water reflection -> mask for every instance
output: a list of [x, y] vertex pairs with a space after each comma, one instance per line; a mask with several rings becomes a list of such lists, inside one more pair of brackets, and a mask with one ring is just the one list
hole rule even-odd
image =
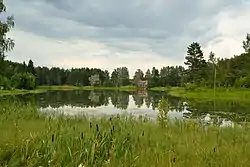
[[108, 91], [79, 91], [53, 91], [40, 94], [19, 95], [15, 97], [25, 102], [29, 101], [35, 104], [40, 108], [42, 112], [50, 113], [52, 111], [69, 115], [75, 115], [80, 114], [96, 116], [106, 115], [127, 114], [132, 114], [136, 116], [145, 115], [155, 120], [157, 117], [158, 112], [157, 107], [162, 97], [162, 96], [168, 99], [171, 111], [167, 114], [170, 119], [177, 119], [181, 120], [185, 118], [190, 119], [198, 119], [204, 123], [206, 121], [221, 126], [233, 126], [230, 121], [236, 122], [249, 121], [250, 115], [250, 103], [243, 103], [231, 101], [217, 101], [215, 102], [211, 101], [197, 100], [193, 99], [189, 100], [170, 96], [163, 92], [130, 92]]

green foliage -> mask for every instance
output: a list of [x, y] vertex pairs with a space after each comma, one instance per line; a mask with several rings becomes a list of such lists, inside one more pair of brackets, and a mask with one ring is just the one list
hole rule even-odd
[[[11, 51], [14, 47], [14, 42], [11, 38], [7, 38], [7, 33], [13, 28], [14, 28], [15, 23], [14, 22], [14, 17], [12, 16], [8, 16], [5, 22], [0, 21], [0, 59], [4, 59], [5, 57], [5, 52]], [[0, 3], [0, 13], [6, 12], [6, 7], [3, 2], [2, 0]]]
[[[5, 52], [11, 51], [14, 47], [14, 40], [10, 38], [7, 37], [7, 33], [14, 27], [14, 17], [12, 16], [8, 16], [5, 21], [1, 21], [0, 24], [0, 75], [5, 75], [4, 72], [6, 71], [5, 68], [5, 64], [3, 60], [4, 60], [5, 56]], [[3, 2], [4, 1], [0, 1], [0, 13], [2, 16], [3, 12], [6, 12], [6, 7]]]
[[169, 105], [168, 100], [163, 97], [162, 98], [160, 102], [158, 107], [159, 113], [157, 119], [158, 123], [162, 126], [160, 127], [166, 127], [168, 119], [168, 116], [167, 115], [170, 110], [170, 106]]
[[185, 90], [190, 91], [195, 91], [196, 88], [197, 90], [198, 86], [198, 85], [191, 83], [187, 83], [184, 85], [185, 89]]
[[89, 81], [91, 86], [99, 86], [101, 81], [100, 82], [100, 78], [98, 74], [93, 74], [95, 75], [91, 75], [89, 78]]
[[23, 88], [29, 90], [33, 90], [35, 88], [36, 84], [36, 79], [34, 75], [30, 73], [24, 73], [22, 77]]
[[4, 76], [1, 76], [0, 74], [0, 89], [5, 89], [10, 90], [11, 88], [11, 84], [9, 79]]
[[245, 51], [245, 52], [250, 53], [250, 34], [248, 33], [246, 37], [246, 39], [247, 40], [243, 41], [243, 47]]
[[186, 65], [188, 65], [188, 69], [187, 71], [189, 78], [188, 77], [189, 82], [198, 83], [200, 82], [203, 77], [201, 76], [205, 73], [204, 72], [206, 66], [206, 62], [204, 59], [203, 52], [202, 52], [200, 44], [196, 42], [192, 42], [188, 47], [187, 52], [187, 56], [185, 57], [186, 61], [186, 62], [183, 63]]
[[136, 85], [138, 84], [138, 82], [144, 79], [144, 74], [142, 70], [138, 69], [137, 70], [134, 75], [133, 80], [133, 84]]
[[36, 79], [34, 75], [30, 73], [17, 73], [11, 77], [11, 85], [13, 88], [20, 89], [24, 89], [31, 90], [35, 89], [36, 85], [35, 80], [36, 82]]
[[22, 83], [22, 74], [18, 73], [14, 74], [11, 78], [11, 85], [12, 87], [17, 89], [21, 89], [23, 84]]
[[129, 72], [127, 68], [126, 67], [122, 67], [120, 68], [116, 68], [111, 74], [111, 81], [114, 87], [115, 86], [125, 86], [129, 84], [130, 83], [129, 80]]
[[33, 74], [35, 76], [36, 76], [36, 72], [33, 61], [31, 60], [29, 60], [27, 68], [27, 72]]

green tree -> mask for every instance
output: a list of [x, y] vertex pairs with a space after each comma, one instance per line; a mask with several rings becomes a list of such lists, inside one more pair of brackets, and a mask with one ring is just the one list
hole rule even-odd
[[21, 73], [18, 73], [14, 74], [11, 78], [11, 86], [16, 89], [21, 89], [22, 87], [22, 74]]
[[[5, 66], [4, 59], [6, 55], [5, 56], [5, 52], [7, 52], [13, 50], [14, 46], [14, 40], [10, 38], [7, 37], [7, 33], [13, 28], [14, 28], [15, 23], [14, 22], [14, 17], [12, 16], [8, 16], [5, 21], [0, 21], [0, 75], [5, 75], [6, 68]], [[5, 6], [3, 1], [4, 0], [0, 1], [0, 14], [6, 12], [6, 6]], [[4, 76], [1, 77], [4, 78]], [[8, 83], [4, 84], [5, 85]], [[6, 80], [5, 78], [4, 80]]]
[[29, 60], [27, 68], [27, 72], [33, 74], [35, 76], [36, 76], [36, 72], [34, 66], [34, 64], [32, 60]]
[[122, 67], [118, 68], [114, 69], [114, 70], [111, 75], [111, 80], [114, 86], [124, 86], [129, 84], [129, 72], [127, 68], [128, 67]]
[[200, 44], [196, 42], [192, 42], [188, 47], [187, 52], [187, 56], [185, 57], [186, 61], [186, 62], [183, 63], [188, 66], [188, 68], [187, 73], [189, 78], [189, 82], [198, 83], [200, 83], [204, 75], [203, 75], [205, 72], [206, 62], [204, 59], [203, 52], [202, 52]]
[[105, 70], [103, 73], [103, 80], [102, 85], [105, 86], [110, 86], [110, 78], [108, 70]]
[[133, 82], [136, 86], [140, 80], [143, 80], [144, 76], [144, 74], [142, 70], [141, 69], [137, 69], [134, 75], [133, 80]]
[[89, 78], [89, 79], [91, 86], [99, 86], [100, 84], [100, 78], [99, 74], [93, 74], [95, 75], [91, 75]]
[[249, 32], [246, 36], [246, 40], [244, 41], [243, 42], [243, 47], [246, 53], [250, 53], [250, 35]]
[[111, 81], [113, 86], [118, 86], [119, 85], [118, 80], [118, 69], [114, 69], [112, 73], [111, 74]]
[[35, 89], [36, 85], [36, 79], [34, 75], [30, 73], [26, 73], [22, 74], [22, 88], [24, 89], [31, 90]]
[[146, 73], [145, 74], [145, 79], [148, 80], [151, 78], [151, 73], [150, 69], [147, 69]]
[[159, 78], [160, 80], [159, 70], [154, 67], [153, 67], [151, 72], [151, 76], [149, 80], [148, 81], [148, 87], [155, 87], [159, 86]]

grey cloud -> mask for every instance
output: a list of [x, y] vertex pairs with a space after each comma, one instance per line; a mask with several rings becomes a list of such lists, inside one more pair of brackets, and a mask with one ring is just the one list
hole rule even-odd
[[[119, 29], [114, 29], [117, 27], [122, 26], [136, 33], [142, 33], [143, 29], [147, 30], [149, 38], [151, 36], [154, 38], [155, 36], [160, 37], [162, 31], [172, 32], [168, 34], [178, 34], [182, 32], [186, 25], [188, 25], [190, 21], [202, 17], [209, 16], [218, 12], [222, 7], [226, 7], [234, 2], [233, 0], [224, 0], [214, 3], [218, 6], [213, 5], [208, 11], [207, 9], [207, 3], [203, 4], [204, 0], [197, 0], [190, 3], [189, 1], [181, 0], [177, 1], [171, 0], [145, 1], [147, 0], [126, 0], [128, 1], [118, 0], [97, 1], [91, 0], [73, 0], [69, 1], [63, 0], [13, 0], [9, 0], [8, 4], [17, 6], [19, 4], [24, 4], [21, 6], [27, 7], [27, 11], [29, 6], [35, 8], [46, 16], [51, 18], [51, 16], [75, 21], [87, 25], [100, 28], [105, 30], [109, 29], [119, 37], [124, 36], [120, 34], [129, 35]], [[150, 35], [153, 32], [159, 35]], [[35, 19], [40, 20], [40, 17]], [[22, 13], [20, 10], [18, 13]], [[19, 24], [22, 24], [21, 20]]]
[[[122, 52], [130, 51], [145, 50], [149, 49], [162, 55], [171, 57], [180, 58], [188, 43], [200, 36], [206, 34], [210, 34], [200, 40], [204, 43], [215, 35], [213, 32], [214, 24], [212, 17], [225, 8], [231, 5], [236, 5], [241, 2], [233, 0], [193, 0], [192, 2], [184, 0], [157, 0], [153, 1], [143, 0], [108, 0], [104, 1], [92, 0], [9, 0], [5, 2], [11, 13], [15, 15], [18, 28], [40, 35], [59, 39], [78, 38], [88, 39], [97, 41], [101, 41], [115, 50], [122, 50]], [[124, 43], [137, 40], [140, 39], [140, 45], [132, 46]], [[117, 39], [123, 41], [118, 44]]]

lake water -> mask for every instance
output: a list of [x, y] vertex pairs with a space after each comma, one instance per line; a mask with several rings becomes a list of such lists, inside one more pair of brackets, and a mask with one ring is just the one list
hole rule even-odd
[[191, 99], [184, 99], [170, 96], [165, 92], [156, 92], [152, 91], [144, 92], [132, 92], [110, 91], [102, 91], [98, 90], [92, 91], [78, 90], [76, 91], [50, 91], [45, 93], [20, 95], [16, 96], [24, 101], [31, 101], [37, 104], [41, 112], [49, 114], [53, 113], [58, 113], [68, 115], [79, 115], [83, 114], [89, 116], [93, 116], [97, 117], [107, 115], [112, 115], [123, 114], [127, 115], [132, 114], [136, 116], [145, 115], [156, 121], [158, 111], [157, 106], [163, 96], [168, 99], [171, 110], [168, 117], [182, 119], [201, 119], [205, 117], [205, 115], [209, 113], [212, 120], [215, 123], [224, 119], [228, 121], [238, 122], [249, 121], [250, 119], [250, 103], [230, 101], [208, 101]]

